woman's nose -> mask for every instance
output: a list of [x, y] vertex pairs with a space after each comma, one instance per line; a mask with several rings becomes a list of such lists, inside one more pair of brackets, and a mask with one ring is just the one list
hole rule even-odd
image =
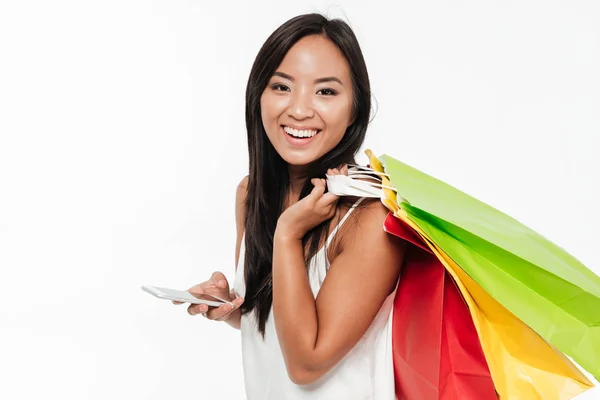
[[314, 111], [311, 97], [309, 93], [298, 93], [292, 97], [290, 106], [289, 111], [289, 116], [299, 120], [308, 118], [312, 118], [314, 115]]

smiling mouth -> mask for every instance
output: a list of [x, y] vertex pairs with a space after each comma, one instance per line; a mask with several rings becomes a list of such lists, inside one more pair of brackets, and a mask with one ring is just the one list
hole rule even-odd
[[297, 139], [309, 139], [317, 135], [322, 130], [314, 129], [302, 129], [302, 130], [291, 128], [287, 126], [283, 125], [282, 127], [285, 132], [290, 136]]

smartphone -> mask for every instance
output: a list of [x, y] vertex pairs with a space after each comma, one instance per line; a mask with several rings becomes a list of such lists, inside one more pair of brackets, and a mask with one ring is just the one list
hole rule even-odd
[[142, 290], [158, 298], [194, 304], [205, 304], [209, 306], [216, 307], [222, 306], [228, 302], [215, 296], [207, 294], [197, 295], [186, 291], [166, 288], [151, 286], [141, 286]]

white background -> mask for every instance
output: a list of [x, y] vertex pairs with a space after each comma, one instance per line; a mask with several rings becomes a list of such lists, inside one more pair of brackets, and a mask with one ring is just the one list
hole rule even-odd
[[[222, 324], [188, 316], [183, 306], [177, 308], [139, 290], [145, 284], [185, 289], [208, 278], [214, 269], [233, 277], [235, 236], [234, 193], [239, 181], [247, 172], [243, 93], [251, 64], [264, 39], [279, 25], [296, 14], [317, 11], [347, 18], [357, 33], [369, 67], [377, 110], [366, 145], [378, 154], [389, 153], [501, 209], [559, 244], [600, 274], [598, 249], [600, 160], [600, 3], [593, 1], [373, 1], [314, 2], [310, 5], [284, 5], [282, 1], [220, 2], [158, 0], [52, 1], [0, 2], [0, 399], [243, 399], [239, 333]], [[600, 398], [598, 387], [579, 398]]]

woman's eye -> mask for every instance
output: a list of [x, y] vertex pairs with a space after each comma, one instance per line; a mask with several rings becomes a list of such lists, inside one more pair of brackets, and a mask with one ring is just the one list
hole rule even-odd
[[289, 91], [289, 87], [286, 86], [281, 84], [275, 84], [270, 87], [276, 91]]
[[318, 91], [317, 93], [319, 93], [323, 95], [328, 96], [336, 95], [338, 93], [332, 89], [326, 88]]

